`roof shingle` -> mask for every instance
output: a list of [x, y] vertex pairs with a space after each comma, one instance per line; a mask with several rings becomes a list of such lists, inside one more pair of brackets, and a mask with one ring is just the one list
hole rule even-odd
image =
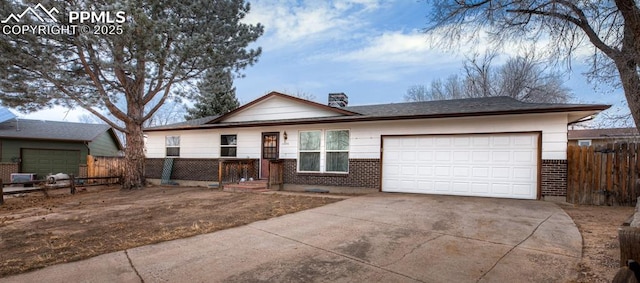
[[177, 130], [182, 129], [253, 126], [258, 125], [281, 125], [307, 123], [363, 121], [417, 119], [451, 117], [498, 115], [529, 113], [541, 113], [583, 111], [601, 111], [607, 109], [611, 105], [581, 104], [567, 104], [533, 103], [522, 102], [510, 97], [488, 97], [484, 98], [478, 98], [417, 102], [411, 102], [356, 106], [351, 106], [339, 109], [361, 115], [344, 115], [340, 116], [281, 120], [275, 120], [255, 122], [215, 123], [213, 119], [201, 119], [145, 129], [145, 131]]
[[92, 124], [65, 122], [18, 119], [13, 119], [0, 124], [0, 138], [13, 138], [36, 139], [75, 141], [91, 141], [112, 127], [104, 124]]

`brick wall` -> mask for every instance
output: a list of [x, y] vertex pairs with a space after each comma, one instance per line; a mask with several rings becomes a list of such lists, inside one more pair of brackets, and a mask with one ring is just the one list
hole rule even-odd
[[[349, 159], [349, 173], [345, 174], [328, 173], [297, 173], [297, 159], [284, 159], [284, 184], [292, 184], [357, 187], [380, 188], [380, 159]], [[218, 173], [218, 159], [175, 159], [171, 178], [175, 180], [217, 181]], [[567, 182], [567, 160], [542, 160], [541, 190], [543, 196], [566, 196]], [[160, 179], [162, 174], [163, 158], [151, 158], [146, 160], [145, 177], [149, 178]], [[18, 164], [0, 164], [0, 176], [6, 175], [8, 180], [10, 172], [17, 172]], [[259, 162], [255, 162], [255, 172], [258, 172]], [[9, 173], [5, 173], [4, 168], [8, 168]]]
[[297, 173], [297, 159], [284, 159], [284, 184], [304, 184], [313, 185], [336, 186], [357, 187], [380, 188], [380, 159], [349, 159], [349, 173], [345, 174], [327, 173]]
[[[184, 158], [175, 158], [171, 178], [173, 180], [211, 181], [218, 181], [218, 175], [219, 159], [206, 159]], [[164, 162], [164, 158], [149, 158], [145, 160], [145, 177], [148, 178], [158, 179], [162, 178], [162, 170]], [[254, 173], [258, 174], [259, 163], [257, 159], [254, 163]], [[238, 172], [229, 172], [229, 174], [235, 174]]]
[[567, 160], [542, 160], [541, 175], [541, 190], [543, 196], [566, 196], [567, 184]]
[[19, 171], [19, 163], [10, 163], [4, 162], [6, 163], [0, 163], [0, 178], [2, 178], [2, 182], [5, 183], [9, 183], [10, 179], [11, 173], [18, 173]]

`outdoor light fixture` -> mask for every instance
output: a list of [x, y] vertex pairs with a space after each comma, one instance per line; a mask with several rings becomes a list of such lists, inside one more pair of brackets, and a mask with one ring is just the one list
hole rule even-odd
[[287, 133], [288, 132], [284, 131], [283, 136], [283, 137], [286, 142], [288, 138]]

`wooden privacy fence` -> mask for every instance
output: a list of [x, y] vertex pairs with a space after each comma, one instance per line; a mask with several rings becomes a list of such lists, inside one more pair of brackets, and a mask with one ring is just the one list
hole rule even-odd
[[604, 146], [581, 147], [572, 145], [568, 147], [567, 202], [576, 204], [597, 205], [611, 205], [634, 206], [640, 194], [640, 143], [617, 143]]
[[[119, 176], [124, 176], [124, 157], [111, 157], [97, 156], [87, 155], [87, 177], [91, 178], [94, 177]], [[110, 180], [108, 181], [112, 182], [115, 180]]]
[[268, 188], [273, 189], [276, 185], [278, 190], [282, 190], [283, 189], [284, 181], [284, 162], [281, 160], [270, 160], [269, 163], [269, 169]]
[[255, 169], [255, 164], [259, 160], [251, 159], [223, 159], [219, 161], [218, 172], [218, 176], [219, 188], [223, 190], [224, 183], [237, 183], [241, 181], [241, 179], [249, 180], [250, 178], [257, 179], [258, 177], [257, 173]]

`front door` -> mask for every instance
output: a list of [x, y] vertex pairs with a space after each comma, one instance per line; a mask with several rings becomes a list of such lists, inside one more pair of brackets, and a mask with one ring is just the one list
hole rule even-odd
[[267, 132], [262, 134], [262, 148], [260, 172], [260, 179], [267, 179], [269, 176], [269, 160], [279, 159], [279, 132]]

